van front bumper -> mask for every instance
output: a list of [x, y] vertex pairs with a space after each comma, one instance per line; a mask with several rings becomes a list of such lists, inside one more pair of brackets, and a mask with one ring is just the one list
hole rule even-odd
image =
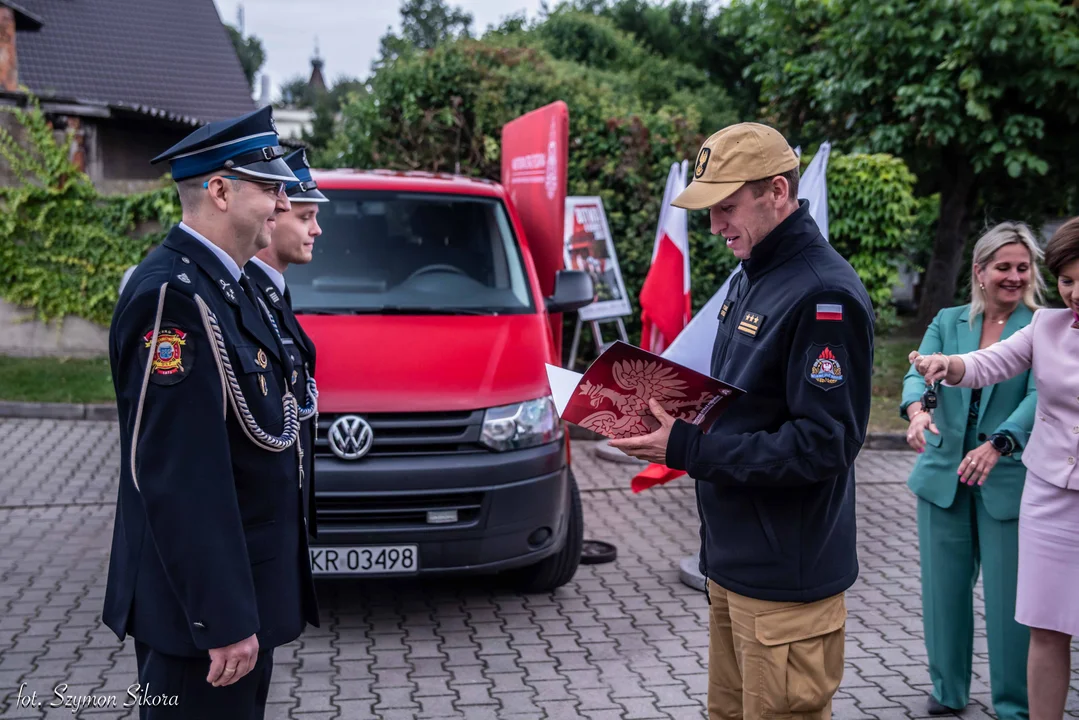
[[[564, 440], [544, 446], [508, 452], [473, 452], [439, 455], [397, 455], [370, 457], [351, 462], [317, 455], [314, 468], [317, 538], [310, 538], [312, 562], [317, 577], [376, 577], [493, 572], [530, 565], [559, 551], [565, 542], [569, 506], [569, 477]], [[416, 562], [410, 569], [399, 563], [395, 572], [386, 571], [385, 555], [381, 565], [372, 562], [384, 548], [415, 548]]]

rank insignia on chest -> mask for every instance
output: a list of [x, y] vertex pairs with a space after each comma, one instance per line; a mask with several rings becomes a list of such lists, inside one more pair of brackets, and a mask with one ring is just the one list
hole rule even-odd
[[265, 378], [265, 375], [260, 373], [258, 376], [260, 388], [264, 396], [268, 395], [268, 390]]
[[765, 319], [763, 315], [752, 312], [746, 312], [739, 324], [737, 329], [741, 332], [754, 338], [758, 333]]
[[263, 368], [267, 368], [268, 361], [267, 356], [264, 350], [260, 348], [256, 356], [256, 361], [259, 366]]
[[722, 304], [719, 314], [719, 318], [721, 321], [725, 319], [728, 312], [733, 302], [729, 300]]
[[277, 292], [273, 289], [269, 289], [267, 292], [272, 302], [275, 306], [280, 304], [280, 297]]
[[291, 379], [291, 385], [295, 385], [298, 379], [298, 374], [297, 370], [293, 369]]
[[812, 344], [807, 352], [806, 378], [809, 383], [825, 390], [831, 390], [844, 384], [846, 379], [846, 358], [844, 348], [840, 346]]
[[[162, 327], [159, 331], [156, 344], [151, 361], [151, 381], [161, 385], [171, 385], [179, 382], [188, 374], [193, 358], [193, 348], [186, 348], [188, 337], [187, 332], [175, 327]], [[153, 328], [143, 335], [143, 347], [148, 350], [153, 342]]]

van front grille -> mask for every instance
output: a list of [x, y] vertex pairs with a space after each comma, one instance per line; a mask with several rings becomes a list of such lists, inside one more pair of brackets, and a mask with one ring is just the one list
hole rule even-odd
[[[372, 428], [373, 441], [371, 449], [364, 457], [408, 456], [474, 453], [485, 452], [485, 448], [479, 444], [484, 414], [482, 410], [467, 412], [353, 414], [365, 419]], [[329, 445], [329, 429], [337, 419], [350, 413], [319, 415], [315, 451], [316, 457], [337, 458]]]

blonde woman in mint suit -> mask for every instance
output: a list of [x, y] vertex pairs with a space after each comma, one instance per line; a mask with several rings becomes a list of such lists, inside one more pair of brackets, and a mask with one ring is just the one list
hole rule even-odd
[[[1037, 398], [1032, 374], [1028, 372], [979, 390], [944, 387], [936, 389], [938, 405], [931, 424], [929, 414], [920, 404], [927, 385], [912, 365], [905, 378], [901, 412], [909, 419], [908, 441], [921, 455], [907, 483], [916, 496], [921, 566], [924, 631], [933, 691], [926, 702], [929, 715], [950, 714], [967, 706], [972, 672], [974, 618], [973, 589], [981, 571], [984, 584], [992, 701], [1000, 720], [1028, 720], [1026, 671], [1029, 629], [1014, 620], [1018, 558], [1018, 521], [1025, 474], [1021, 456], [1034, 422]], [[922, 355], [966, 353], [1004, 340], [1030, 323], [1043, 288], [1037, 266], [1041, 254], [1027, 226], [1017, 223], [1002, 223], [985, 234], [975, 246], [972, 263], [972, 303], [942, 310], [928, 328], [919, 350]], [[968, 471], [971, 460], [979, 467]]]

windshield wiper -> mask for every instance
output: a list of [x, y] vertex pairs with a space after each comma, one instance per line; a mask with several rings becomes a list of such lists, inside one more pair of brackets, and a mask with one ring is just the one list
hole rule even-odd
[[342, 315], [353, 314], [352, 309], [320, 308], [300, 308], [295, 310], [295, 313], [299, 315]]
[[469, 308], [425, 306], [408, 306], [387, 305], [378, 307], [362, 308], [356, 308], [352, 311], [356, 314], [417, 315], [471, 315], [478, 316], [499, 314], [495, 311], [488, 311]]
[[462, 315], [481, 316], [498, 315], [500, 311], [492, 310], [482, 310], [470, 308], [423, 306], [408, 306], [386, 305], [382, 306], [349, 308], [298, 308], [295, 313], [302, 315], [377, 315], [381, 314], [390, 315]]

